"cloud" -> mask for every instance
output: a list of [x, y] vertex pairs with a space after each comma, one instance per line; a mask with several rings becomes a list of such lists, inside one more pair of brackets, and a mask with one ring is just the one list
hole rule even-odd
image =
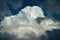
[[[16, 39], [23, 40], [41, 40], [37, 38], [41, 37], [44, 33], [45, 36], [46, 34], [45, 35], [46, 30], [58, 29], [59, 28], [58, 24], [60, 23], [54, 21], [51, 19], [46, 18], [43, 13], [44, 13], [41, 7], [35, 6], [30, 7], [32, 6], [30, 6], [28, 6], [24, 8], [16, 15], [8, 16], [9, 17], [4, 17], [4, 20], [1, 21], [1, 26], [3, 27], [0, 31], [1, 33], [5, 33], [5, 32], [16, 36], [18, 38]], [[39, 20], [41, 21], [38, 21], [41, 23], [36, 22]], [[39, 19], [43, 19], [41, 20]], [[38, 19], [38, 17], [39, 17], [39, 18]], [[36, 21], [36, 19], [37, 19], [37, 20]]]
[[6, 33], [1, 33], [0, 31], [0, 40], [17, 40], [16, 36], [13, 35], [5, 32]]

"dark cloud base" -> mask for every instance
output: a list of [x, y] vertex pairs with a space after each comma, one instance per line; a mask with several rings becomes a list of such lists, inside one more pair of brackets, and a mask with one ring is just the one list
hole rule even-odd
[[0, 31], [0, 40], [17, 40], [16, 36], [10, 34], [5, 32], [6, 33], [1, 33]]
[[[17, 37], [11, 34], [4, 32], [6, 33], [1, 33], [0, 31], [0, 40], [60, 40], [60, 29], [54, 29], [51, 31], [47, 30], [46, 33], [48, 35], [43, 35], [37, 38], [33, 37], [28, 39], [22, 39], [24, 38], [18, 39], [17, 38]], [[47, 36], [49, 37], [46, 37]]]

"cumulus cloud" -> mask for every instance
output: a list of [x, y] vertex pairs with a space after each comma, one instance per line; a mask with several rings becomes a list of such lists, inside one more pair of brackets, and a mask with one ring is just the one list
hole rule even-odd
[[[1, 33], [5, 33], [6, 32], [10, 34], [14, 35], [18, 38], [16, 39], [25, 40], [38, 40], [38, 37], [43, 36], [41, 35], [45, 34], [46, 30], [58, 29], [59, 28], [58, 24], [60, 23], [54, 21], [51, 19], [46, 18], [43, 13], [44, 13], [41, 7], [35, 6], [30, 7], [32, 6], [30, 6], [28, 6], [24, 8], [16, 15], [8, 16], [9, 17], [4, 17], [4, 20], [1, 21], [1, 26], [3, 27], [0, 31]], [[40, 20], [38, 24], [38, 22], [37, 22], [39, 20]], [[41, 20], [39, 19], [43, 19]], [[39, 18], [38, 19], [38, 17], [39, 17]], [[37, 19], [38, 20], [36, 20], [36, 19]]]

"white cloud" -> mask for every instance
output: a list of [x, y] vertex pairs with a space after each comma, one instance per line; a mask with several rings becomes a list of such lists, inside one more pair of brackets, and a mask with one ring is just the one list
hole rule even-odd
[[[44, 34], [46, 30], [50, 30], [54, 29], [59, 28], [58, 25], [60, 23], [56, 22], [55, 22], [51, 19], [47, 19], [45, 17], [43, 13], [43, 11], [40, 7], [36, 6], [31, 7], [29, 6], [26, 7], [19, 12], [18, 14], [13, 16], [14, 15], [6, 17], [5, 17], [3, 21], [1, 21], [1, 24], [3, 27], [2, 31], [1, 29], [0, 32], [4, 33], [5, 32], [16, 35], [18, 39], [23, 38], [27, 39], [32, 35], [36, 37], [37, 38], [43, 34]], [[45, 18], [44, 20], [42, 20], [40, 24], [37, 23], [35, 19], [39, 17], [44, 18]], [[57, 26], [57, 27], [56, 28], [56, 26]]]

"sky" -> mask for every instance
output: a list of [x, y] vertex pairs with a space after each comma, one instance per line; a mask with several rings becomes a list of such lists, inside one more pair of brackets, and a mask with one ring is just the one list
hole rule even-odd
[[42, 7], [44, 11], [44, 13], [46, 16], [53, 17], [53, 19], [60, 20], [60, 13], [59, 15], [60, 11], [60, 7], [59, 9], [60, 5], [59, 6], [60, 1], [58, 0], [0, 0], [0, 20], [4, 18], [4, 16], [6, 16], [18, 14], [19, 11], [26, 6], [33, 6], [34, 5]]
[[[60, 0], [0, 0], [0, 24], [1, 24], [1, 22], [3, 22], [3, 25], [2, 26], [0, 25], [0, 27], [2, 27], [0, 28], [1, 31], [1, 28], [3, 28], [4, 29], [4, 27], [6, 27], [7, 26], [8, 27], [8, 30], [10, 28], [11, 31], [11, 28], [13, 29], [14, 28], [15, 29], [14, 27], [12, 28], [12, 26], [9, 27], [8, 25], [6, 25], [7, 23], [10, 23], [10, 22], [6, 22], [4, 20], [6, 20], [7, 21], [7, 19], [5, 19], [5, 16], [6, 18], [12, 18], [11, 20], [16, 20], [17, 21], [17, 19], [19, 19], [17, 15], [19, 15], [19, 12], [21, 12], [22, 9], [24, 9], [25, 7], [30, 6], [30, 7], [36, 6], [42, 8], [44, 15], [46, 18], [40, 18], [39, 16], [36, 20], [38, 22], [38, 25], [41, 22], [42, 24], [39, 25], [43, 26], [44, 29], [44, 26], [48, 26], [48, 27], [45, 27], [46, 29], [50, 29], [45, 31], [46, 33], [43, 35], [37, 38], [36, 37], [34, 37], [34, 33], [32, 33], [32, 34], [34, 38], [31, 38], [29, 40], [33, 40], [33, 39], [35, 40], [34, 38], [36, 38], [36, 40], [45, 40], [46, 39], [46, 40], [59, 40], [60, 39], [60, 29], [55, 29], [54, 26], [59, 27], [60, 26]], [[18, 39], [19, 38], [12, 34], [6, 32], [5, 33], [2, 33], [0, 32], [0, 40], [26, 40], [22, 38], [21, 39]], [[52, 25], [50, 26], [48, 25], [47, 24], [45, 25], [45, 23], [48, 23], [49, 24], [50, 21], [53, 24], [53, 26]], [[16, 26], [17, 24], [15, 23], [14, 25], [14, 22], [13, 21], [11, 25]], [[34, 22], [32, 21], [34, 26], [35, 25]], [[23, 18], [22, 19], [24, 19], [24, 15], [22, 16]], [[18, 20], [19, 22], [16, 23], [22, 22]], [[50, 30], [53, 27], [53, 29], [52, 30]], [[35, 16], [32, 16], [34, 18]], [[6, 24], [4, 24], [4, 21]], [[37, 14], [39, 13], [37, 12]], [[33, 15], [35, 15], [34, 13]], [[57, 24], [55, 25], [55, 23]], [[58, 23], [58, 26], [57, 23]], [[51, 27], [51, 28], [48, 28]], [[45, 38], [46, 35], [46, 38]], [[17, 30], [17, 28], [16, 29]], [[7, 37], [9, 37], [7, 38]], [[37, 11], [37, 10], [36, 10]], [[25, 12], [25, 11], [24, 11]], [[28, 12], [29, 13], [29, 12]], [[26, 14], [27, 15], [27, 14]], [[30, 15], [30, 14], [29, 14]], [[16, 17], [17, 16], [17, 17]], [[31, 16], [30, 17], [31, 17]], [[12, 18], [13, 17], [13, 18]], [[29, 19], [29, 18], [28, 18]], [[47, 20], [47, 21], [46, 20]], [[15, 24], [16, 24], [16, 25]], [[27, 24], [28, 25], [28, 24]], [[56, 25], [57, 25], [57, 26]], [[11, 28], [10, 27], [11, 27]], [[47, 39], [48, 38], [48, 39]], [[28, 39], [27, 40], [28, 40]]]

